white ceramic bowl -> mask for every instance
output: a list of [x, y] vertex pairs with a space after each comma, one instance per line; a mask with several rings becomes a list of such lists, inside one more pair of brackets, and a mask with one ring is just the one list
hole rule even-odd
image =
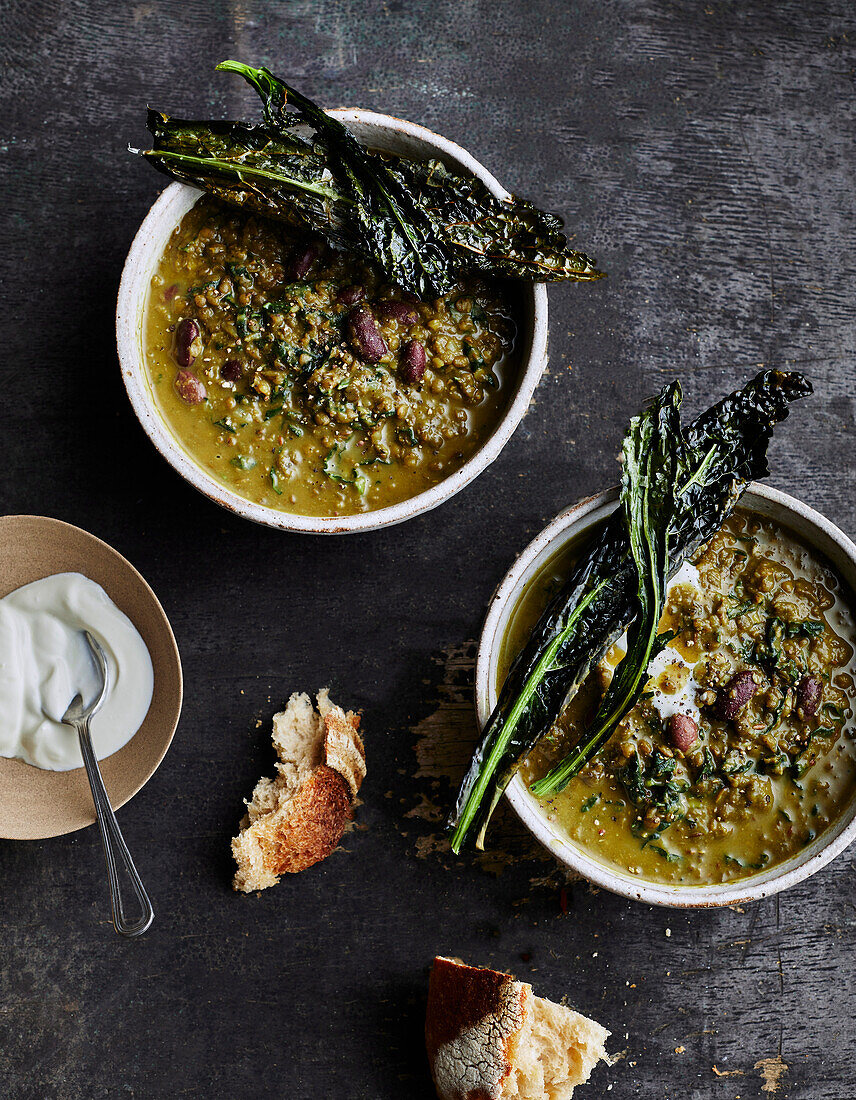
[[[839, 818], [812, 843], [798, 854], [772, 868], [736, 882], [706, 886], [686, 886], [649, 882], [599, 860], [555, 829], [518, 775], [513, 778], [507, 790], [508, 799], [525, 826], [559, 861], [597, 885], [628, 898], [671, 907], [712, 907], [759, 899], [792, 886], [820, 870], [856, 839], [856, 796], [841, 812]], [[498, 661], [508, 621], [527, 584], [559, 549], [592, 529], [614, 510], [618, 501], [617, 488], [584, 500], [563, 511], [530, 543], [506, 575], [491, 600], [479, 644], [476, 671], [476, 702], [479, 724], [483, 728], [496, 702]], [[856, 592], [856, 546], [846, 535], [816, 511], [781, 491], [754, 482], [743, 497], [742, 505], [789, 528], [830, 561], [852, 592]]]
[[[547, 332], [547, 294], [543, 284], [523, 286], [523, 324], [520, 340], [521, 365], [518, 382], [492, 435], [458, 470], [438, 484], [412, 498], [378, 510], [350, 516], [324, 518], [292, 514], [252, 503], [226, 487], [198, 464], [171, 431], [161, 415], [144, 367], [143, 326], [150, 281], [171, 233], [202, 193], [194, 188], [174, 182], [163, 191], [144, 220], [132, 244], [123, 271], [117, 302], [117, 348], [123, 378], [133, 409], [155, 447], [182, 476], [206, 496], [243, 517], [284, 530], [323, 534], [349, 533], [390, 526], [430, 510], [460, 491], [494, 461], [521, 421], [546, 364]], [[338, 109], [329, 113], [343, 121], [365, 145], [417, 159], [441, 158], [449, 167], [474, 174], [498, 198], [508, 198], [508, 193], [491, 174], [462, 147], [420, 126], [388, 116], [358, 109]]]

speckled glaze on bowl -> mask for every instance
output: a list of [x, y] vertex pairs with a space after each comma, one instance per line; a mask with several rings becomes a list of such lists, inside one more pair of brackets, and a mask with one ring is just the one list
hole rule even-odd
[[[524, 416], [547, 361], [547, 294], [543, 283], [523, 286], [523, 327], [520, 336], [521, 365], [518, 381], [498, 424], [483, 445], [453, 474], [416, 496], [379, 510], [340, 517], [315, 517], [289, 513], [250, 502], [221, 483], [196, 462], [172, 432], [159, 411], [145, 368], [143, 347], [145, 310], [150, 282], [172, 231], [202, 194], [198, 189], [174, 182], [163, 191], [144, 220], [132, 244], [123, 271], [117, 302], [117, 347], [123, 380], [136, 416], [158, 451], [188, 482], [213, 501], [247, 519], [284, 530], [321, 534], [337, 534], [371, 530], [393, 525], [433, 509], [465, 487], [495, 460]], [[338, 109], [328, 113], [344, 121], [365, 145], [417, 159], [440, 158], [450, 167], [474, 174], [498, 198], [508, 198], [508, 193], [482, 165], [460, 146], [418, 125], [380, 114], [356, 109]]]
[[[686, 908], [716, 907], [761, 899], [797, 884], [823, 868], [856, 838], [856, 796], [843, 808], [837, 820], [803, 851], [778, 865], [738, 881], [724, 884], [689, 886], [651, 882], [600, 861], [562, 833], [548, 820], [518, 774], [510, 783], [506, 795], [525, 827], [562, 863], [595, 884], [627, 898], [662, 906]], [[498, 661], [508, 621], [528, 583], [555, 553], [596, 526], [617, 507], [619, 491], [615, 488], [583, 500], [560, 513], [527, 547], [513, 565], [491, 599], [479, 644], [476, 669], [476, 707], [480, 727], [484, 726], [496, 702]], [[752, 483], [740, 504], [788, 528], [831, 562], [852, 593], [856, 592], [856, 546], [840, 529], [794, 497], [762, 484]]]

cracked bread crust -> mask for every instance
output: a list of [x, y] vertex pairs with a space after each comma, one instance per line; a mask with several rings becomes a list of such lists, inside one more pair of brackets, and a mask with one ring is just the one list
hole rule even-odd
[[453, 959], [437, 957], [431, 972], [426, 1019], [426, 1047], [439, 1100], [500, 1100], [503, 1083], [511, 1072], [526, 1014], [531, 988], [500, 972], [467, 966]]
[[426, 1018], [426, 1048], [439, 1100], [571, 1100], [576, 1086], [586, 1082], [598, 1061], [607, 1057], [604, 1043], [610, 1034], [603, 1026], [571, 1009], [534, 996], [531, 986], [504, 973], [467, 966], [458, 960], [437, 957], [431, 973]]

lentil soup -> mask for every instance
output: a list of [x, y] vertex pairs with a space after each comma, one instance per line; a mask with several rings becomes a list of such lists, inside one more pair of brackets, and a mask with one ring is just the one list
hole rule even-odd
[[173, 233], [151, 283], [145, 327], [147, 372], [160, 409], [170, 429], [197, 463], [231, 489], [252, 502], [296, 514], [334, 517], [378, 509], [417, 495], [456, 471], [491, 434], [505, 408], [517, 376], [515, 308], [505, 287], [489, 281], [468, 281], [433, 303], [410, 300], [360, 261], [277, 223], [236, 210], [208, 196], [200, 198]]
[[[856, 745], [851, 724], [856, 693], [856, 629], [849, 594], [831, 567], [787, 530], [751, 512], [738, 510], [692, 562], [684, 564], [671, 582], [660, 629], [678, 632], [650, 665], [643, 697], [621, 722], [607, 745], [559, 794], [540, 801], [545, 815], [573, 841], [599, 860], [647, 880], [687, 885], [709, 885], [743, 878], [791, 858], [831, 824], [856, 793]], [[623, 653], [622, 638], [594, 668], [549, 735], [525, 758], [521, 774], [529, 785], [564, 757], [593, 713]], [[498, 670], [500, 681], [577, 554], [574, 546], [561, 550], [529, 584], [509, 621]]]

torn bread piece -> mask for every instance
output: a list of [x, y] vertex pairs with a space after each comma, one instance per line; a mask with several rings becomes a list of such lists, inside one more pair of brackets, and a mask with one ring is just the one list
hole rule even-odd
[[567, 1008], [535, 996], [530, 985], [517, 981], [509, 974], [467, 966], [457, 960], [437, 956], [431, 973], [426, 1018], [426, 1048], [439, 1100], [570, 1100], [576, 1086], [586, 1082], [598, 1061], [606, 1057], [605, 1043], [610, 1033], [598, 1023]]
[[327, 688], [317, 694], [317, 712], [306, 693], [293, 693], [284, 711], [274, 715], [272, 741], [278, 756], [275, 778], [260, 778], [231, 849], [237, 864], [234, 889], [248, 893], [275, 885], [283, 873], [297, 873], [326, 858], [336, 848], [347, 824], [353, 817], [353, 803], [366, 772], [364, 746], [359, 733], [360, 716], [345, 711], [331, 702]]

